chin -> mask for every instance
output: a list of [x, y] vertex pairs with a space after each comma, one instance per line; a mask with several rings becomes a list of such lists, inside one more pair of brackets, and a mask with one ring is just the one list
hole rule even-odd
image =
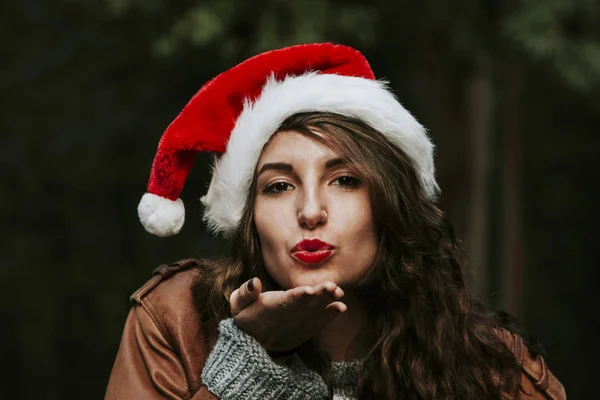
[[314, 269], [304, 268], [296, 270], [289, 276], [290, 288], [301, 286], [314, 286], [327, 281], [332, 281], [338, 285], [341, 284], [339, 275], [336, 271], [324, 268], [315, 267]]

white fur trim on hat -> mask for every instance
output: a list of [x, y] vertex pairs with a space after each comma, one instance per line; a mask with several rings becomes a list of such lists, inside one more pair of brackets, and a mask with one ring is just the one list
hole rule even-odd
[[266, 83], [259, 97], [254, 103], [246, 102], [233, 130], [225, 153], [215, 163], [211, 182], [207, 193], [201, 200], [205, 207], [204, 218], [211, 232], [229, 235], [235, 230], [241, 218], [248, 192], [258, 160], [265, 145], [285, 119], [297, 113], [315, 111], [331, 112], [360, 119], [380, 132], [392, 142], [404, 150], [413, 163], [425, 191], [430, 198], [434, 199], [439, 189], [435, 179], [433, 156], [434, 147], [421, 124], [403, 107], [389, 90], [384, 82], [355, 77], [327, 74], [308, 73], [278, 81], [271, 77]]
[[180, 198], [175, 201], [150, 193], [145, 193], [142, 198], [138, 206], [138, 212], [139, 218], [146, 230], [151, 233], [161, 237], [169, 236], [177, 234], [182, 227], [185, 219], [185, 211], [184, 204]]

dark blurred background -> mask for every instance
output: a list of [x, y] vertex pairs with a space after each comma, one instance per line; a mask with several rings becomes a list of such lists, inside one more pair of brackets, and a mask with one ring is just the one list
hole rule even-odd
[[192, 256], [202, 257], [226, 254], [228, 244], [209, 235], [202, 224], [199, 197], [207, 191], [210, 155], [201, 155], [181, 197], [187, 205], [187, 223], [177, 237], [160, 239], [147, 234], [138, 222], [136, 208], [145, 187], [159, 136], [201, 85], [215, 75], [256, 53], [286, 45], [328, 40], [354, 46], [366, 54], [378, 77], [389, 80], [401, 101], [427, 127], [437, 146], [436, 163], [443, 194], [440, 201], [464, 241], [481, 295], [493, 306], [513, 312], [546, 347], [552, 372], [564, 383], [570, 399], [597, 398], [599, 317], [592, 305], [598, 303], [598, 209], [600, 101], [600, 2], [593, 0], [398, 1], [270, 0], [241, 1], [227, 0], [188, 1], [140, 0], [54, 1], [4, 1], [0, 9], [0, 95], [2, 144], [0, 148], [1, 270], [0, 399], [49, 399], [102, 398], [129, 307], [128, 296], [149, 278], [156, 265]]

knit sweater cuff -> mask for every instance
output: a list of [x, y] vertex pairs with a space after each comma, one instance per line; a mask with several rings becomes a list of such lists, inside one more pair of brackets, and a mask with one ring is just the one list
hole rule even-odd
[[220, 322], [219, 327], [219, 338], [207, 361], [202, 374], [202, 379], [208, 390], [217, 396], [222, 400], [285, 399], [299, 400], [304, 399], [324, 399], [328, 397], [326, 385], [318, 374], [310, 370], [302, 364], [294, 363], [289, 367], [279, 365], [272, 361], [266, 351], [254, 338], [237, 327], [232, 319], [227, 319]]
[[336, 362], [332, 363], [330, 374], [331, 381], [334, 383], [333, 388], [333, 400], [352, 400], [356, 399], [356, 393], [359, 369], [361, 368], [362, 360], [354, 360], [356, 361]]

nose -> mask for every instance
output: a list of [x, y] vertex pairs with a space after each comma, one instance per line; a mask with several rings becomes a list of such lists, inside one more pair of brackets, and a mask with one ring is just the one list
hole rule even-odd
[[312, 230], [326, 223], [328, 216], [325, 206], [317, 193], [311, 191], [311, 193], [305, 193], [298, 208], [298, 212], [297, 216], [298, 222], [304, 228]]

